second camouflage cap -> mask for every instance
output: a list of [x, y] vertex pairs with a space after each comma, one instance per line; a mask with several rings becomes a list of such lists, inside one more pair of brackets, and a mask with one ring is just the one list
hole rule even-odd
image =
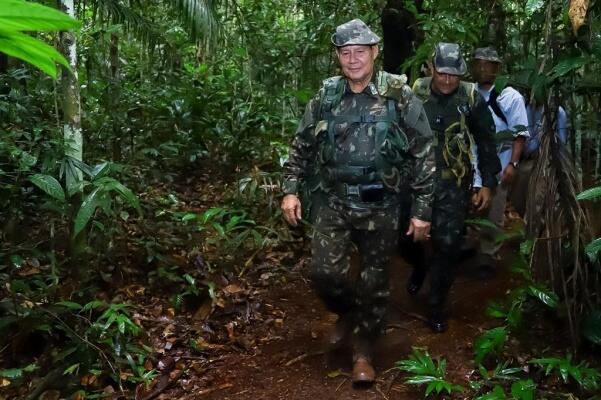
[[437, 72], [455, 75], [464, 75], [467, 71], [467, 66], [461, 54], [461, 50], [459, 45], [455, 43], [445, 43], [441, 42], [436, 44], [433, 62]]
[[500, 63], [501, 61], [496, 50], [492, 47], [484, 47], [482, 48], [477, 48], [474, 53], [474, 59], [477, 59]]
[[335, 33], [331, 37], [331, 41], [335, 47], [341, 47], [351, 45], [374, 45], [380, 42], [380, 38], [360, 19], [355, 19], [338, 26]]

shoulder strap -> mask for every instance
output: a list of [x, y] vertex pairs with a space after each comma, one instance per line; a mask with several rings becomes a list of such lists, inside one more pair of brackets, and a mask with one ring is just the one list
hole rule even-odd
[[413, 92], [420, 100], [425, 101], [429, 98], [431, 90], [431, 77], [427, 77], [423, 78], [419, 78], [414, 82], [412, 90]]
[[496, 88], [493, 87], [488, 100], [487, 105], [491, 107], [492, 111], [507, 125], [508, 121], [506, 117], [502, 111], [497, 101], [499, 94], [496, 89]]
[[474, 106], [475, 100], [476, 86], [474, 83], [470, 82], [461, 81], [461, 85], [463, 86], [467, 100], [468, 104], [469, 104], [470, 108]]
[[326, 117], [331, 116], [331, 111], [340, 101], [342, 94], [343, 90], [344, 81], [341, 76], [335, 76], [324, 80], [322, 84], [323, 93], [320, 104], [320, 111], [319, 119], [329, 119]]

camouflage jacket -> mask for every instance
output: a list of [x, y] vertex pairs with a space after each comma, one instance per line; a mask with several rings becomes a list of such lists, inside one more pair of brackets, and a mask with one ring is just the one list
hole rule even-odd
[[[471, 169], [470, 159], [476, 156], [472, 164], [476, 164], [482, 176], [482, 185], [494, 189], [497, 185], [496, 175], [500, 172], [501, 167], [496, 150], [494, 121], [485, 101], [475, 88], [473, 83], [461, 81], [459, 88], [454, 93], [447, 95], [439, 94], [431, 90], [431, 77], [417, 79], [413, 87], [414, 94], [422, 101], [435, 137], [434, 141], [437, 167], [439, 175], [452, 166], [447, 165], [450, 157], [443, 157], [443, 148], [449, 140], [449, 134], [459, 137], [464, 132], [460, 132], [461, 113], [465, 116], [465, 135], [470, 137], [465, 139], [468, 159], [464, 161], [467, 169]], [[464, 184], [472, 184], [471, 180], [467, 183], [464, 179]], [[472, 149], [472, 140], [475, 145]], [[466, 175], [471, 177], [471, 173]], [[452, 129], [453, 124], [456, 128]]]
[[[330, 112], [335, 115], [365, 114], [366, 110], [372, 115], [381, 115], [388, 99], [395, 100], [398, 119], [395, 125], [403, 136], [404, 146], [403, 156], [395, 167], [403, 177], [403, 181], [397, 191], [410, 189], [413, 195], [412, 216], [425, 220], [431, 220], [431, 206], [433, 191], [433, 178], [435, 170], [435, 159], [431, 146], [432, 136], [422, 104], [412, 93], [410, 88], [405, 84], [406, 77], [378, 72], [362, 93], [352, 93], [345, 78], [329, 78], [340, 80], [344, 86], [338, 102]], [[320, 156], [324, 142], [318, 135], [327, 123], [323, 118], [322, 104], [326, 87], [330, 81], [326, 80], [323, 87], [307, 105], [291, 146], [288, 160], [284, 165], [284, 177], [283, 190], [284, 194], [298, 194], [300, 185], [319, 168]], [[369, 138], [373, 136], [373, 124], [361, 122], [346, 123], [341, 121], [337, 126], [337, 130], [335, 151], [343, 153], [343, 158], [353, 152], [352, 142], [349, 137]]]

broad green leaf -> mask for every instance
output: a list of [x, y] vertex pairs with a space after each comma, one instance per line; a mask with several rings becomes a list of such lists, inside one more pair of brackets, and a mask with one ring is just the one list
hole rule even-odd
[[65, 201], [65, 194], [63, 189], [59, 182], [53, 177], [49, 175], [39, 174], [34, 174], [30, 179], [31, 182], [53, 198], [61, 201]]
[[184, 222], [192, 220], [197, 219], [197, 214], [193, 213], [186, 213], [181, 219], [182, 222]]
[[101, 193], [101, 188], [97, 187], [84, 199], [77, 213], [74, 224], [74, 228], [73, 237], [77, 236], [85, 227], [91, 218], [98, 205], [98, 198]]
[[512, 396], [518, 400], [534, 400], [534, 395], [535, 385], [532, 380], [528, 379], [529, 380], [519, 380], [513, 383], [511, 387], [511, 392]]
[[482, 218], [479, 218], [475, 219], [466, 219], [465, 222], [466, 224], [473, 225], [490, 228], [494, 229], [498, 228], [496, 224], [494, 224], [491, 220]]
[[21, 256], [17, 255], [11, 255], [10, 258], [11, 263], [12, 263], [15, 268], [21, 268], [23, 264], [23, 259]]
[[100, 300], [92, 300], [83, 306], [83, 311], [87, 311], [101, 307], [105, 306], [105, 302]]
[[225, 210], [221, 208], [210, 208], [210, 209], [204, 212], [202, 218], [202, 223], [204, 224], [214, 217], [225, 212]]
[[32, 363], [23, 368], [14, 368], [2, 370], [0, 370], [0, 377], [6, 378], [9, 379], [17, 379], [22, 377], [24, 372], [32, 372], [39, 368], [38, 367], [35, 363]]
[[82, 308], [83, 307], [79, 304], [75, 302], [69, 301], [61, 301], [54, 304], [61, 306], [62, 306], [71, 310], [80, 311]]
[[598, 238], [587, 244], [585, 248], [585, 252], [591, 261], [592, 262], [597, 262], [599, 258], [599, 252], [601, 252], [601, 238]]
[[107, 174], [109, 171], [110, 173], [111, 164], [108, 162], [104, 162], [94, 166], [91, 170], [91, 177], [94, 179], [100, 178]]
[[505, 318], [507, 317], [507, 313], [502, 305], [496, 302], [491, 302], [486, 309], [486, 315], [490, 316], [494, 318]]
[[530, 285], [528, 288], [528, 293], [532, 296], [537, 298], [546, 305], [551, 308], [557, 308], [558, 300], [558, 296], [552, 291], [550, 289], [539, 286]]
[[534, 241], [530, 239], [526, 240], [524, 240], [520, 245], [520, 253], [525, 257], [529, 257], [532, 252], [533, 247], [534, 245]]
[[15, 368], [10, 369], [0, 370], [0, 377], [6, 378], [9, 379], [17, 379], [23, 376], [23, 369]]
[[51, 46], [28, 35], [17, 32], [9, 32], [0, 28], [0, 50], [8, 55], [25, 61], [37, 67], [54, 78], [58, 77], [56, 63], [63, 65], [66, 69], [71, 69], [66, 59]]
[[22, 31], [49, 31], [68, 30], [80, 27], [79, 22], [68, 15], [55, 9], [31, 2], [27, 2], [22, 0], [2, 0], [2, 7], [0, 7], [0, 26], [7, 30]]
[[474, 344], [475, 361], [476, 365], [481, 364], [485, 357], [492, 352], [499, 352], [505, 343], [507, 335], [507, 331], [505, 327], [498, 327], [487, 331], [477, 338]]
[[96, 185], [102, 188], [103, 191], [114, 191], [118, 193], [130, 206], [135, 208], [139, 215], [142, 217], [143, 213], [139, 203], [139, 200], [135, 194], [128, 188], [118, 181], [113, 178], [107, 177], [103, 177], [93, 182]]
[[503, 389], [500, 385], [495, 385], [494, 389], [490, 392], [482, 396], [476, 398], [475, 400], [505, 400], [506, 396]]
[[436, 380], [437, 380], [437, 378], [433, 376], [423, 375], [416, 375], [416, 376], [406, 379], [406, 383], [414, 384], [419, 385], [426, 383], [432, 382]]
[[498, 244], [517, 238], [523, 237], [523, 233], [520, 231], [511, 231], [509, 232], [501, 233], [495, 237], [495, 243]]
[[564, 75], [575, 69], [579, 68], [590, 62], [588, 57], [577, 56], [579, 57], [573, 57], [561, 60], [560, 62], [556, 64], [548, 74], [550, 79], [552, 80], [559, 77]]
[[591, 188], [584, 191], [578, 194], [577, 197], [578, 200], [589, 200], [594, 199], [601, 198], [601, 186], [596, 186], [598, 187]]
[[70, 375], [74, 374], [79, 370], [80, 364], [81, 363], [77, 363], [75, 364], [74, 364], [64, 370], [63, 375]]
[[501, 75], [497, 77], [495, 81], [495, 88], [499, 94], [504, 89], [509, 81], [509, 76], [507, 75]]
[[601, 310], [596, 310], [586, 317], [583, 322], [582, 327], [582, 332], [583, 336], [593, 343], [601, 346]]

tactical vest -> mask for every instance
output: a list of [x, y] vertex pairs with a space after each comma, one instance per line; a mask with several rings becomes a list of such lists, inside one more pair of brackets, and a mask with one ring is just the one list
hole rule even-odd
[[[319, 172], [321, 184], [327, 190], [335, 183], [345, 183], [354, 185], [381, 182], [389, 189], [396, 192], [400, 191], [405, 177], [399, 167], [403, 164], [408, 148], [408, 139], [398, 124], [399, 120], [399, 112], [408, 101], [409, 88], [405, 85], [406, 77], [381, 72], [377, 74], [376, 87], [379, 95], [385, 99], [384, 106], [385, 111], [382, 115], [362, 114], [337, 114], [333, 112], [340, 103], [345, 90], [346, 80], [339, 76], [326, 79], [323, 83], [318, 122], [315, 129], [316, 140], [321, 144], [318, 156]], [[358, 154], [374, 154], [373, 159], [364, 159], [351, 156], [345, 160], [341, 159], [341, 155], [337, 150], [337, 126], [344, 123], [349, 124], [360, 123], [374, 124], [375, 134], [371, 137], [351, 137], [351, 144]]]
[[443, 179], [456, 179], [458, 186], [471, 179], [474, 140], [466, 121], [469, 117], [475, 101], [476, 91], [475, 84], [461, 81], [456, 93], [450, 96], [441, 96], [436, 99], [431, 98], [431, 77], [416, 79], [413, 88], [415, 95], [422, 100], [432, 130], [434, 134], [433, 146], [435, 147], [436, 161], [438, 176]]

